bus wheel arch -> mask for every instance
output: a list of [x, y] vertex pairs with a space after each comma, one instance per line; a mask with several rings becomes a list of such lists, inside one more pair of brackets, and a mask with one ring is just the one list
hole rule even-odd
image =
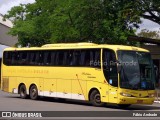
[[29, 88], [29, 95], [32, 100], [34, 100], [38, 99], [38, 89], [36, 84], [31, 84]]
[[88, 96], [89, 100], [92, 104], [93, 105], [99, 107], [104, 105], [105, 104], [101, 102], [101, 98], [100, 91], [96, 88], [92, 88], [89, 92]]
[[28, 96], [27, 97], [27, 92], [26, 85], [24, 83], [20, 83], [18, 87], [18, 94], [20, 94], [20, 96], [22, 99], [26, 99]]

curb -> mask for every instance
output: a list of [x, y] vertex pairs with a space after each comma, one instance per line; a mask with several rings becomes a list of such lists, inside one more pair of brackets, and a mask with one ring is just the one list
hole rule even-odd
[[154, 103], [160, 103], [160, 101], [154, 101]]

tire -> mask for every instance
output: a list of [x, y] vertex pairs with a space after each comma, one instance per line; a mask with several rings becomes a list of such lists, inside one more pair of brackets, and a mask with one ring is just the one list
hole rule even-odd
[[93, 106], [99, 107], [104, 105], [105, 104], [101, 102], [100, 92], [99, 94], [98, 90], [93, 90], [91, 93], [89, 99], [90, 97], [90, 102], [91, 102]]
[[32, 85], [29, 92], [30, 96], [31, 99], [34, 100], [38, 99], [38, 90], [36, 86], [37, 85]]
[[19, 89], [20, 96], [22, 99], [26, 99], [27, 97], [27, 93], [26, 86], [25, 85], [21, 85]]
[[132, 105], [130, 104], [119, 104], [117, 105], [121, 108], [127, 108]]

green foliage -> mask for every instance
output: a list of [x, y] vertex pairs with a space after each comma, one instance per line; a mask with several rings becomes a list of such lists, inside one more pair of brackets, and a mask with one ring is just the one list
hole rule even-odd
[[29, 42], [33, 46], [40, 46], [47, 43], [68, 42], [87, 42], [89, 41], [97, 43], [120, 44], [127, 44], [127, 37], [130, 35], [134, 35], [135, 31], [134, 29], [138, 27], [138, 25], [141, 21], [139, 16], [143, 14], [138, 10], [143, 8], [140, 6], [139, 2], [132, 0], [131, 1], [125, 0], [75, 0], [59, 0], [36, 0], [36, 2], [32, 4], [22, 5], [13, 7], [8, 13], [5, 17], [12, 19], [14, 23], [14, 27], [11, 29], [10, 34], [14, 35], [18, 35], [19, 42], [22, 46], [26, 46]]
[[137, 35], [140, 37], [143, 37], [155, 39], [160, 39], [160, 31], [151, 31], [146, 29], [142, 29]]

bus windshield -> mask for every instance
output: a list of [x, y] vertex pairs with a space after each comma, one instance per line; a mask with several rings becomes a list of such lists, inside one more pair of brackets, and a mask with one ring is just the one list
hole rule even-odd
[[121, 67], [120, 74], [120, 87], [123, 88], [127, 89], [142, 90], [153, 90], [154, 88], [154, 78], [153, 67], [151, 57], [149, 53], [145, 52], [127, 51], [118, 51], [118, 60]]

